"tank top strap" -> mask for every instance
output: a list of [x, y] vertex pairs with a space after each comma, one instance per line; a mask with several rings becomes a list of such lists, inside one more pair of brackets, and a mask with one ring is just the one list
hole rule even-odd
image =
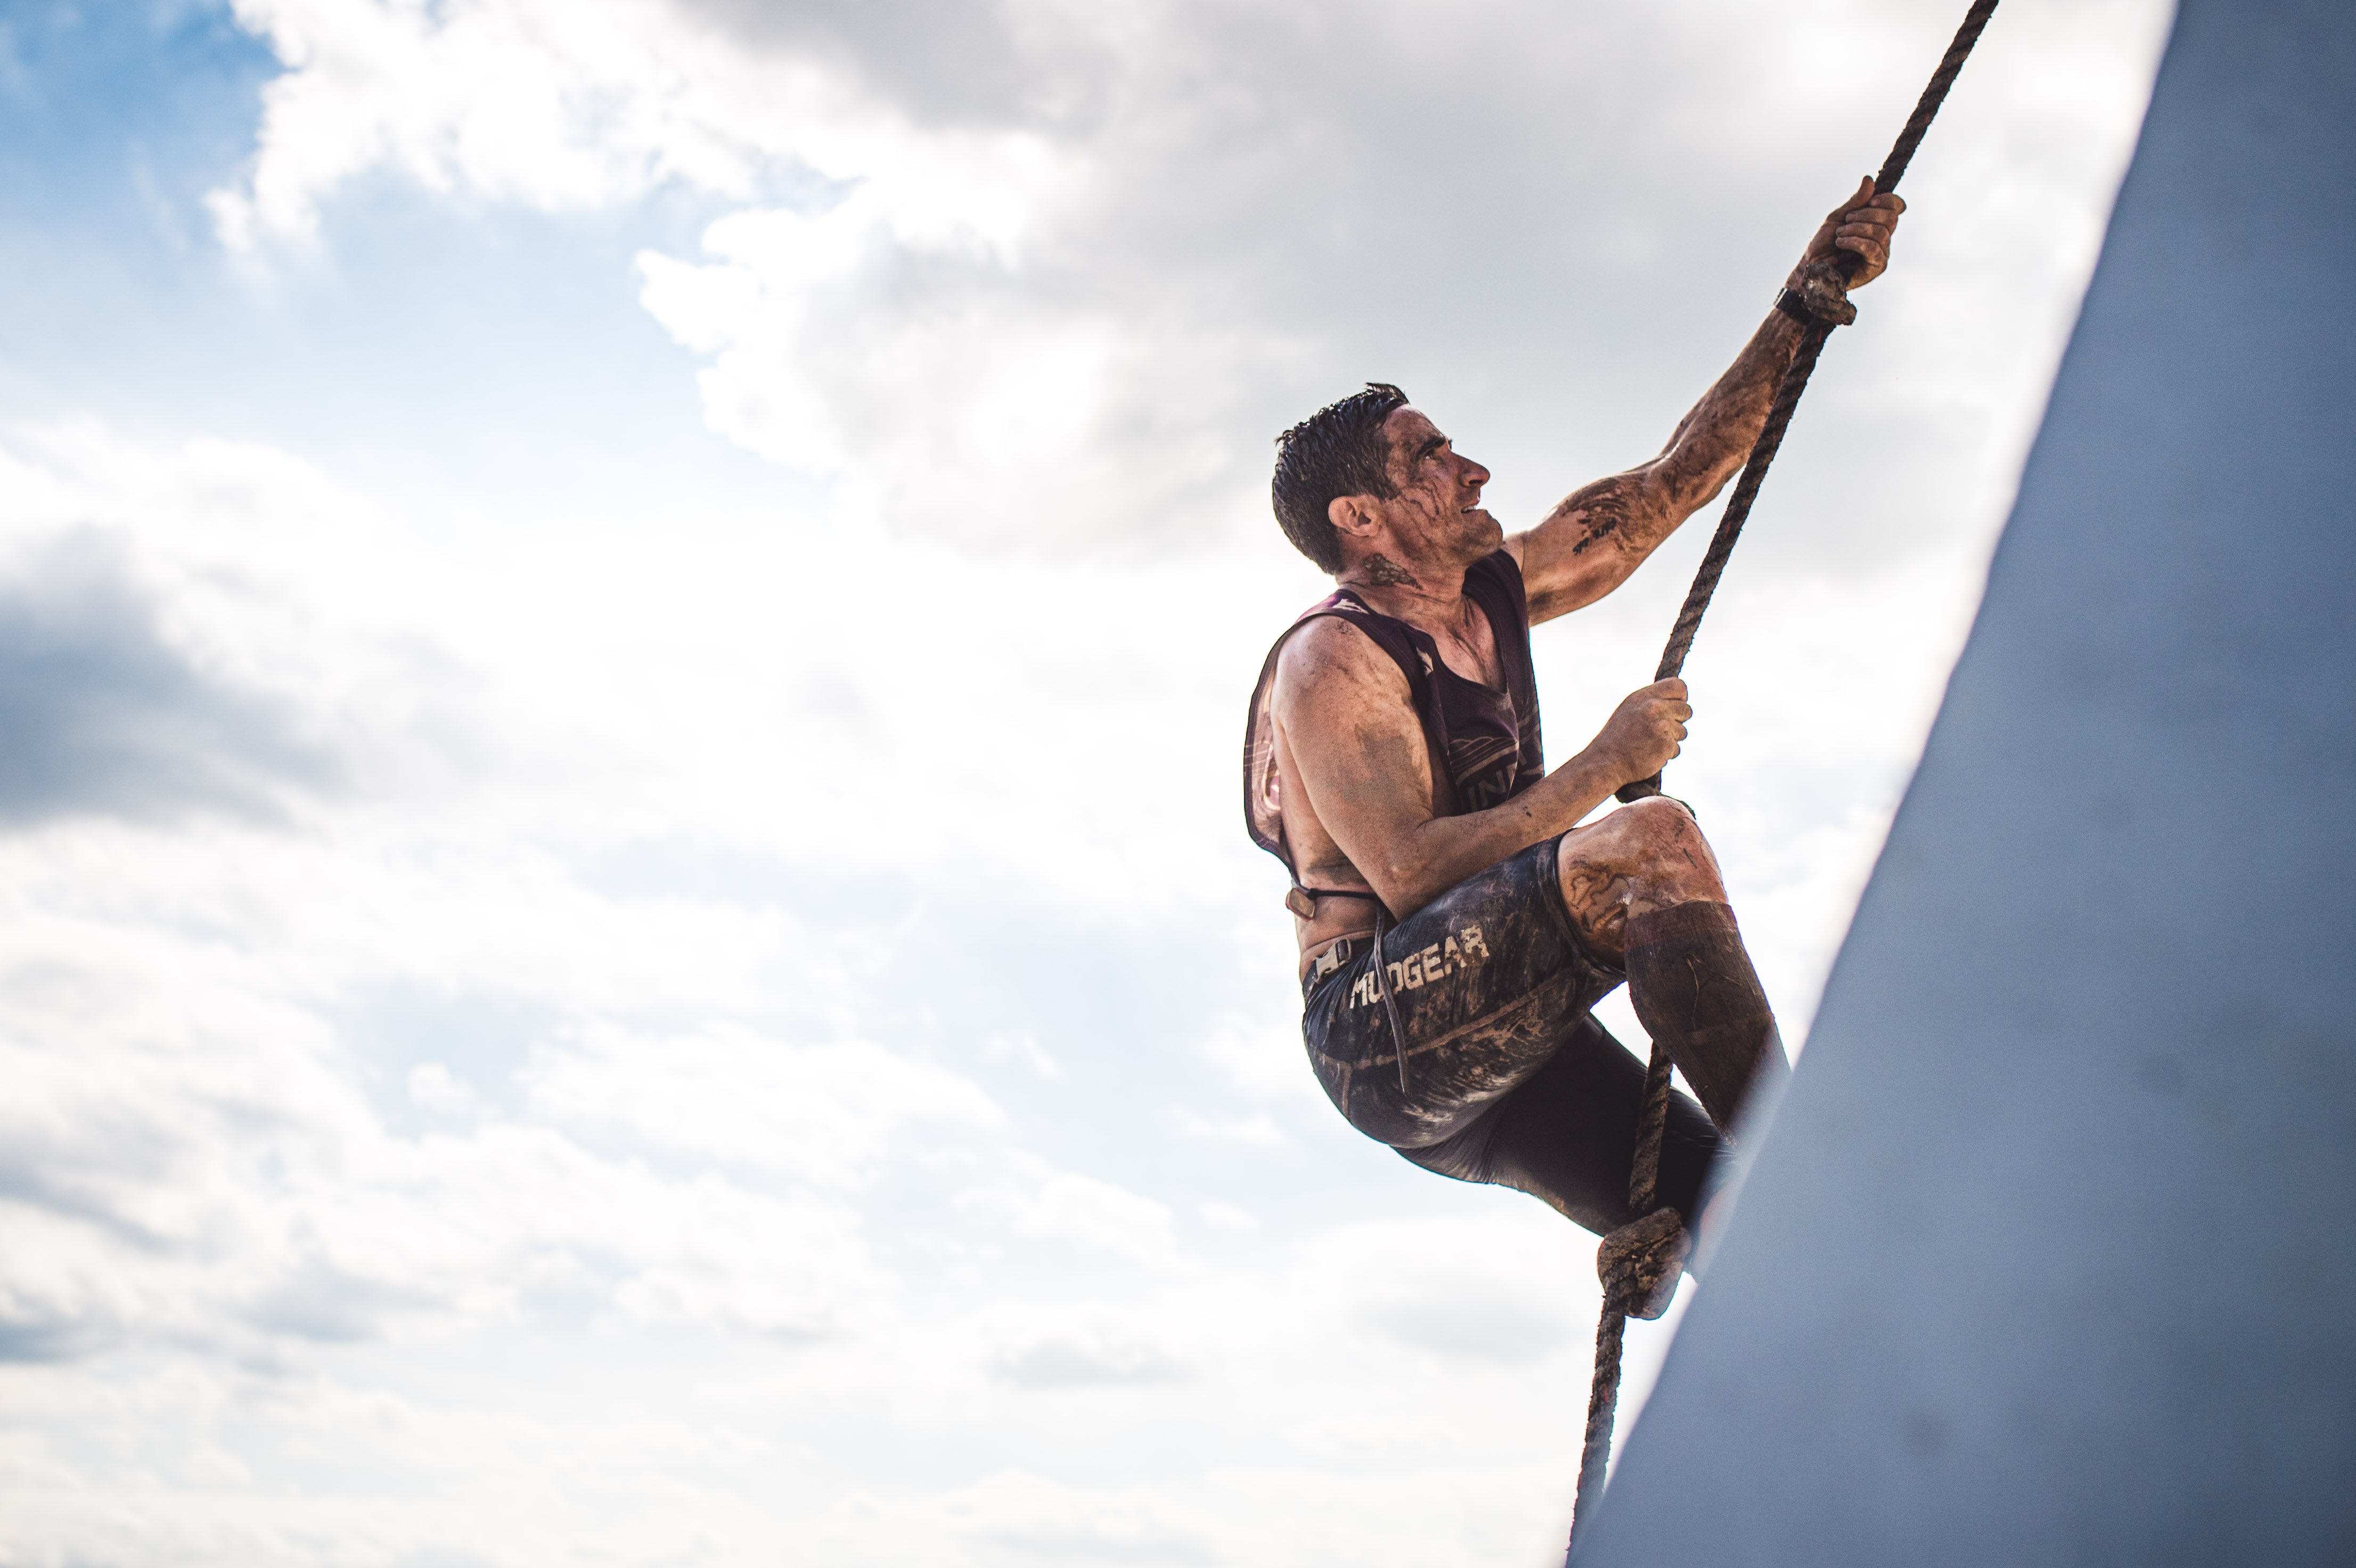
[[1402, 622], [1371, 609], [1353, 592], [1344, 588], [1298, 617], [1293, 630], [1313, 618], [1330, 616], [1345, 620], [1369, 637], [1391, 657], [1409, 685], [1411, 696], [1419, 713], [1434, 709], [1430, 697], [1436, 651], [1422, 635]]
[[1514, 710], [1518, 732], [1519, 777], [1515, 793], [1535, 782], [1544, 772], [1540, 713], [1531, 645], [1526, 585], [1520, 568], [1509, 552], [1499, 549], [1467, 571], [1464, 592], [1479, 605], [1489, 623], [1505, 679], [1505, 691]]

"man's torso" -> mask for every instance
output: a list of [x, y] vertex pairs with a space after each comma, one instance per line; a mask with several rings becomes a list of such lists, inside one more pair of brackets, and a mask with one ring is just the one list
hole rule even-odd
[[[1424, 737], [1427, 806], [1433, 817], [1488, 809], [1527, 788], [1542, 773], [1537, 706], [1519, 571], [1511, 556], [1502, 550], [1472, 568], [1463, 589], [1469, 610], [1458, 624], [1430, 630], [1376, 612], [1346, 588], [1305, 613], [1271, 652], [1255, 696], [1247, 743], [1247, 815], [1253, 839], [1287, 861], [1298, 883], [1311, 890], [1368, 891], [1365, 880], [1317, 816], [1285, 727], [1269, 709], [1269, 692], [1280, 666], [1303, 636], [1364, 640], [1349, 653], [1381, 681], [1365, 696], [1344, 699], [1402, 702], [1415, 710]], [[1374, 906], [1366, 899], [1318, 899], [1312, 916], [1296, 916], [1296, 933], [1304, 959], [1337, 937], [1370, 931]], [[1319, 723], [1342, 719], [1322, 702], [1316, 709]]]

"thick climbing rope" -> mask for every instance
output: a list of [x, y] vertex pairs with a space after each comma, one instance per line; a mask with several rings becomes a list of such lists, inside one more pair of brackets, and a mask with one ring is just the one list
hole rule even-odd
[[[1844, 252], [1809, 267], [1800, 291], [1786, 290], [1777, 307], [1804, 319], [1804, 331], [1677, 617], [1655, 674], [1656, 682], [1679, 675], [1699, 624], [1831, 330], [1854, 319], [1855, 310], [1846, 300], [1847, 282], [1861, 261], [1852, 252]], [[1873, 183], [1876, 194], [1892, 193], [1996, 6], [1997, 0], [1976, 0]], [[1660, 774], [1622, 786], [1617, 796], [1626, 802], [1660, 793]]]
[[[1571, 1551], [1602, 1487], [1611, 1451], [1626, 1318], [1657, 1318], [1671, 1300], [1689, 1244], [1676, 1209], [1656, 1207], [1658, 1167], [1670, 1093], [1670, 1060], [1657, 1041], [1652, 1048], [1630, 1185], [1630, 1212], [1639, 1217], [1603, 1238], [1597, 1256], [1604, 1293], [1572, 1523]], [[1856, 317], [1845, 293], [1859, 258], [1846, 252], [1804, 269], [1800, 290], [1785, 290], [1776, 307], [1804, 321], [1803, 335], [1671, 633], [1655, 679], [1678, 676], [1697, 630], [1830, 332]], [[1876, 194], [1893, 192], [1998, 1], [1975, 0], [1873, 183]], [[1626, 802], [1660, 793], [1660, 774], [1622, 787], [1618, 797]]]

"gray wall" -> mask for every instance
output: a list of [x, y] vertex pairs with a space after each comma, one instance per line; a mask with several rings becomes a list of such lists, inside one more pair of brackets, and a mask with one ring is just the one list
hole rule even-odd
[[1831, 982], [1801, 1070], [1764, 1142], [1737, 1217], [1577, 1560], [1584, 1565], [2356, 1563], [2356, 5], [2188, 0], [1971, 640]]

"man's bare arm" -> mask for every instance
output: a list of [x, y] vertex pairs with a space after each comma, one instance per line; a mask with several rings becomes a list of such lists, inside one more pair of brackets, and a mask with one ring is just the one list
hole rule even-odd
[[[1762, 427], [1778, 385], [1798, 345], [1802, 328], [1789, 317], [1771, 313], [1729, 368], [1681, 421], [1660, 454], [1643, 465], [1583, 486], [1558, 504], [1537, 527], [1506, 540], [1523, 571], [1533, 624], [1590, 604], [1615, 589], [1686, 519], [1711, 501], [1739, 471]], [[1896, 196], [1874, 196], [1868, 180], [1857, 195], [1827, 217], [1794, 271], [1842, 250], [1862, 258], [1851, 288], [1864, 285], [1886, 268], [1890, 237], [1904, 203]]]
[[1676, 752], [1689, 711], [1682, 681], [1662, 681], [1628, 698], [1591, 744], [1530, 788], [1495, 808], [1436, 818], [1429, 752], [1407, 681], [1392, 660], [1355, 627], [1328, 617], [1312, 623], [1289, 640], [1280, 657], [1271, 701], [1312, 812], [1375, 893], [1401, 920], [1456, 883], [1530, 845], [1573, 827], [1622, 783], [1650, 775]]
[[1533, 624], [1545, 621], [1595, 602], [1620, 585], [1687, 518], [1708, 504], [1740, 469], [1798, 344], [1801, 328], [1780, 312], [1769, 315], [1730, 367], [1681, 421], [1661, 454], [1643, 465], [1585, 485], [1558, 504], [1537, 527], [1507, 543], [1518, 545]]

